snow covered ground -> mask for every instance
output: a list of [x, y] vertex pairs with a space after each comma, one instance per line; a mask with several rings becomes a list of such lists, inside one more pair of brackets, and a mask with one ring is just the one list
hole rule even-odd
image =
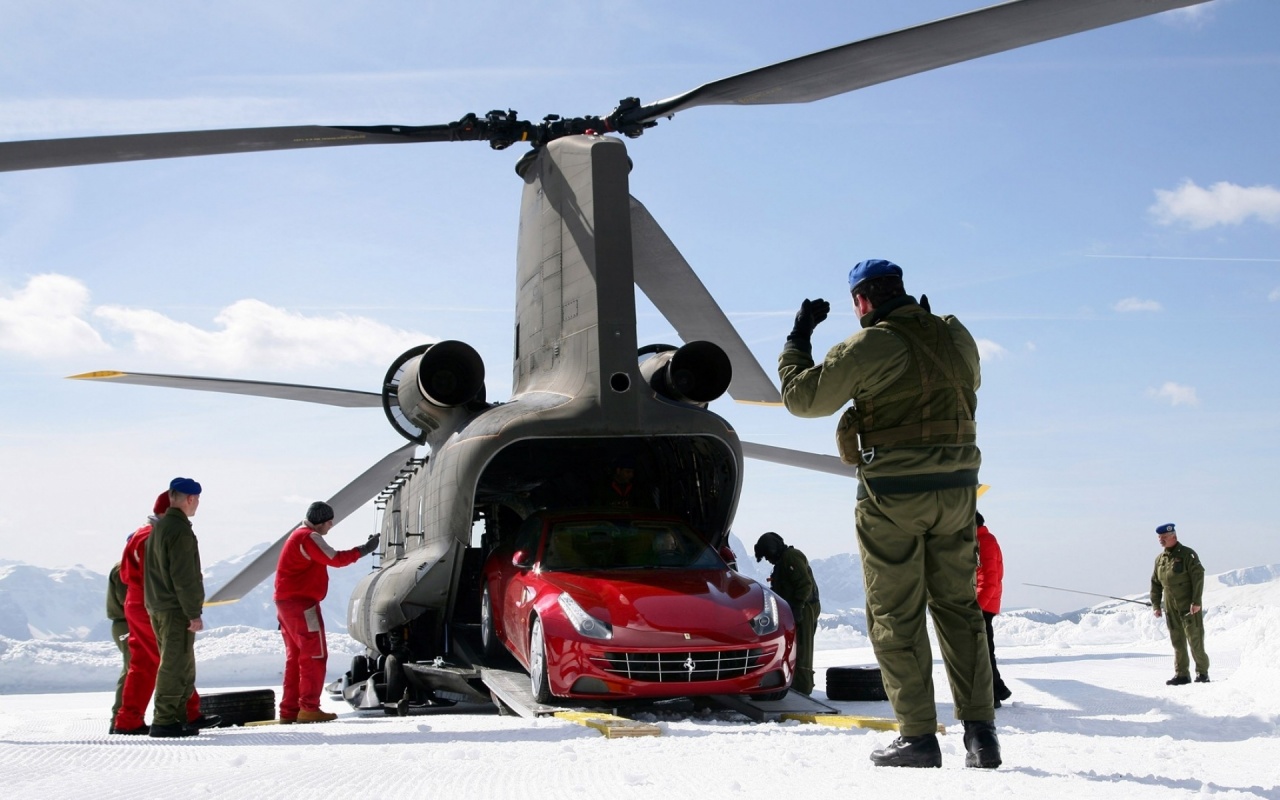
[[[1172, 656], [1162, 626], [1141, 606], [1110, 602], [1083, 614], [1078, 622], [1038, 623], [1032, 614], [1011, 613], [996, 619], [1000, 667], [1015, 696], [996, 714], [1006, 763], [996, 772], [963, 769], [963, 748], [940, 664], [936, 665], [944, 763], [943, 770], [877, 770], [867, 759], [868, 752], [892, 739], [893, 733], [795, 723], [754, 723], [731, 713], [646, 717], [662, 729], [659, 737], [612, 740], [565, 720], [500, 717], [489, 708], [402, 718], [358, 713], [335, 701], [324, 701], [341, 719], [326, 725], [219, 729], [179, 742], [107, 735], [109, 691], [40, 694], [41, 674], [59, 675], [74, 688], [81, 676], [103, 691], [114, 686], [114, 651], [108, 643], [0, 642], [0, 781], [7, 797], [210, 797], [293, 798], [310, 794], [332, 797], [556, 797], [576, 796], [702, 798], [898, 793], [916, 798], [999, 797], [1161, 798], [1201, 796], [1280, 798], [1280, 583], [1270, 573], [1249, 584], [1214, 579], [1206, 593], [1207, 646], [1212, 660], [1213, 683], [1167, 688]], [[199, 673], [202, 692], [249, 685], [278, 688], [280, 645], [276, 631], [224, 627], [201, 635]], [[819, 699], [826, 667], [874, 663], [873, 655], [856, 629], [824, 628], [817, 658]], [[890, 715], [888, 703], [832, 703], [848, 714]], [[355, 645], [335, 635], [331, 672], [340, 673]]]

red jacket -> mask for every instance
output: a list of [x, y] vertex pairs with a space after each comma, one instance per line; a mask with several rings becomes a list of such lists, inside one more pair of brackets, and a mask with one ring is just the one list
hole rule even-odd
[[152, 531], [152, 523], [150, 521], [131, 534], [126, 543], [121, 562], [120, 575], [126, 586], [126, 605], [144, 605], [144, 581], [145, 545]]
[[325, 542], [324, 537], [304, 524], [290, 534], [281, 552], [277, 566], [274, 597], [276, 601], [288, 600], [318, 603], [327, 596], [328, 582], [328, 566], [341, 567], [354, 563], [360, 558], [359, 548], [336, 551]]
[[982, 610], [994, 614], [999, 614], [1002, 595], [1003, 565], [1002, 552], [996, 539], [985, 526], [979, 526], [977, 530], [978, 564], [976, 575], [976, 584], [977, 602]]

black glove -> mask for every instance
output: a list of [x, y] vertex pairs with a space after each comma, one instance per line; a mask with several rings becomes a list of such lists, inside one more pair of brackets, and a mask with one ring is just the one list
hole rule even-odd
[[376, 550], [380, 541], [380, 534], [372, 534], [366, 542], [366, 543], [356, 548], [361, 556], [365, 556], [368, 555]]
[[787, 337], [787, 341], [794, 342], [808, 346], [810, 342], [811, 335], [816, 326], [826, 319], [830, 310], [830, 303], [820, 298], [815, 300], [805, 299], [797, 313], [792, 331]]

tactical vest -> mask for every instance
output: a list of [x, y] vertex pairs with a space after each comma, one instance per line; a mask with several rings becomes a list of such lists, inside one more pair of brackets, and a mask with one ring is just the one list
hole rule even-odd
[[856, 398], [853, 406], [844, 413], [837, 427], [837, 443], [842, 460], [849, 464], [870, 464], [876, 448], [972, 444], [976, 442], [974, 377], [957, 349], [944, 320], [931, 313], [881, 321], [874, 326], [891, 331], [908, 347], [909, 366], [893, 384], [874, 396]]

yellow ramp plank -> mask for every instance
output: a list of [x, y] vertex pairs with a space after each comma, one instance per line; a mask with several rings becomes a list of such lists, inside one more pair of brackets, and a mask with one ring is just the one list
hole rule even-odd
[[609, 714], [571, 711], [558, 711], [553, 716], [595, 729], [608, 738], [618, 738], [644, 736], [659, 736], [661, 731], [657, 725], [639, 722]]

